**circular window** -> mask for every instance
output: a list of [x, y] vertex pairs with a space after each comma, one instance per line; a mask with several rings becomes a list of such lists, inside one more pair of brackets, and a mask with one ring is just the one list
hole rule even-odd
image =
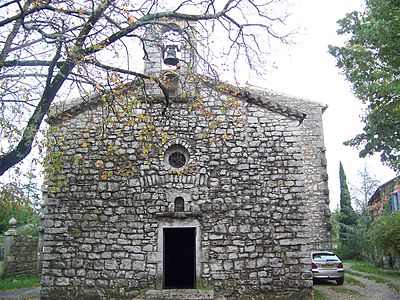
[[170, 154], [168, 161], [171, 166], [176, 168], [180, 168], [184, 166], [186, 163], [186, 158], [184, 154], [179, 152], [174, 152]]
[[172, 145], [166, 150], [165, 155], [165, 160], [167, 164], [174, 168], [181, 168], [187, 165], [187, 164], [189, 160], [189, 155], [188, 150], [184, 147], [180, 145]]

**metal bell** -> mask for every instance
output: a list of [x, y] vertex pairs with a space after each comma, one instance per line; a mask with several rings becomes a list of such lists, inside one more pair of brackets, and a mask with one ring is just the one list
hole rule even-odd
[[178, 62], [179, 64], [179, 60], [176, 56], [176, 48], [174, 47], [169, 46], [167, 49], [164, 61], [163, 60], [164, 64], [172, 66], [177, 66]]

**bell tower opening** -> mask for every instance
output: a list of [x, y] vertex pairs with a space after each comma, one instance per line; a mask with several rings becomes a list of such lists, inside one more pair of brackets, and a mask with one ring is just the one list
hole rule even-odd
[[195, 21], [184, 22], [176, 19], [169, 19], [160, 24], [150, 26], [146, 28], [144, 48], [145, 50], [144, 72], [147, 73], [159, 74], [166, 71], [177, 71], [182, 70], [189, 71], [192, 73], [196, 73], [197, 52], [196, 47], [197, 43], [196, 39], [197, 33]]

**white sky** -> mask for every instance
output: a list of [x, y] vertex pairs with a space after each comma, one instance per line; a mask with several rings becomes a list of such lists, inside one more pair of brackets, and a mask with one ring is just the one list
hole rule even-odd
[[357, 150], [344, 146], [343, 142], [353, 137], [362, 130], [363, 125], [360, 121], [361, 107], [361, 102], [354, 97], [351, 91], [350, 83], [346, 82], [344, 76], [340, 74], [336, 64], [335, 58], [328, 53], [328, 44], [341, 45], [345, 39], [335, 34], [338, 27], [336, 21], [344, 17], [346, 13], [356, 10], [362, 10], [363, 0], [298, 0], [297, 4], [293, 9], [291, 20], [294, 24], [300, 24], [302, 33], [296, 36], [296, 45], [288, 46], [286, 51], [280, 51], [278, 55], [273, 56], [278, 68], [268, 75], [267, 83], [263, 85], [274, 90], [328, 104], [328, 108], [324, 114], [324, 133], [327, 152], [331, 209], [335, 209], [339, 203], [340, 192], [339, 185], [339, 161], [342, 161], [346, 174], [348, 184], [354, 184], [358, 181], [357, 170], [362, 169], [366, 165], [382, 184], [395, 176], [394, 172], [381, 164], [378, 156], [365, 159], [359, 158]]

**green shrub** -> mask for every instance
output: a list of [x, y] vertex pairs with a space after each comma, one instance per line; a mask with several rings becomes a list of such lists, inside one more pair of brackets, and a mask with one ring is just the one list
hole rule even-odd
[[400, 254], [400, 213], [387, 213], [378, 217], [378, 219], [374, 221], [372, 227], [369, 232], [368, 235], [372, 243], [378, 250], [382, 255], [395, 256]]

